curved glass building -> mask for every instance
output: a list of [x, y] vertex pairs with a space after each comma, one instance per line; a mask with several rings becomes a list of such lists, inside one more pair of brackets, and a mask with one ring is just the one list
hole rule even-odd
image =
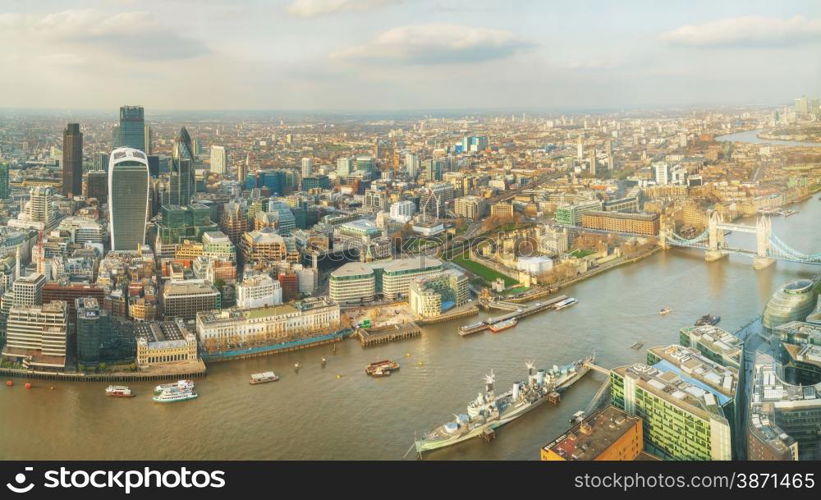
[[775, 292], [765, 307], [762, 318], [762, 323], [765, 328], [770, 329], [791, 321], [803, 321], [815, 308], [818, 296], [813, 281], [808, 279], [802, 279], [787, 283]]
[[172, 155], [172, 168], [170, 178], [170, 186], [169, 201], [162, 203], [179, 206], [188, 206], [195, 190], [194, 167], [194, 161], [192, 143], [190, 136], [185, 127], [182, 127], [174, 144]]
[[147, 157], [142, 151], [131, 148], [118, 148], [113, 151], [110, 156], [108, 184], [109, 196], [109, 208], [111, 240], [111, 250], [136, 251], [145, 241], [146, 222], [149, 211], [149, 171]]

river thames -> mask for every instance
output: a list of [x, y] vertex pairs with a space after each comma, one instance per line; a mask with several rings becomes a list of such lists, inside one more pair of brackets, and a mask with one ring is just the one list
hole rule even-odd
[[[20, 379], [13, 388], [0, 387], [0, 459], [209, 459], [401, 459], [412, 444], [415, 435], [447, 421], [483, 388], [482, 375], [494, 369], [500, 390], [525, 377], [525, 360], [532, 359], [540, 366], [567, 363], [595, 350], [598, 364], [608, 368], [643, 360], [646, 350], [634, 351], [629, 346], [639, 341], [647, 347], [678, 342], [678, 330], [708, 312], [721, 315], [721, 327], [733, 331], [757, 316], [776, 287], [787, 281], [821, 272], [821, 268], [780, 262], [762, 271], [753, 271], [750, 257], [734, 256], [707, 264], [698, 250], [674, 249], [596, 276], [560, 292], [580, 299], [578, 306], [526, 318], [516, 328], [497, 334], [483, 333], [462, 339], [455, 330], [475, 317], [425, 328], [421, 338], [365, 349], [352, 339], [339, 343], [335, 353], [327, 346], [264, 358], [209, 365], [208, 376], [198, 381], [199, 400], [165, 406], [151, 402], [151, 384], [133, 384], [137, 398], [115, 399], [105, 397], [103, 383], [53, 383], [37, 380], [33, 389], [25, 390]], [[593, 371], [564, 394], [560, 406], [544, 405], [499, 430], [493, 443], [476, 440], [428, 454], [425, 459], [538, 459], [540, 447], [566, 429], [571, 414], [586, 407], [606, 377]], [[807, 254], [821, 250], [821, 204], [815, 196], [797, 206], [801, 212], [789, 218], [774, 217], [772, 230], [793, 247]], [[372, 379], [362, 372], [369, 362], [388, 358], [398, 360], [403, 368], [388, 378]], [[273, 369], [282, 378], [276, 383], [254, 386], [248, 384], [249, 373]], [[731, 234], [732, 243], [753, 248], [752, 236]], [[673, 312], [661, 318], [657, 311], [667, 305]], [[303, 366], [297, 374], [292, 370], [295, 361]], [[327, 367], [321, 368], [321, 357], [328, 358]]]
[[783, 146], [790, 146], [821, 147], [821, 142], [799, 141], [795, 141], [768, 139], [762, 139], [757, 135], [765, 131], [762, 129], [758, 129], [719, 136], [715, 138], [717, 141], [728, 142], [740, 142], [762, 144], [769, 144]]

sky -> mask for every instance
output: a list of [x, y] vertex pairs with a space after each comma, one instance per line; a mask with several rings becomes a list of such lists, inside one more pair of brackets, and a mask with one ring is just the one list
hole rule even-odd
[[0, 108], [114, 109], [124, 104], [142, 104], [150, 116], [152, 110], [213, 110], [224, 109], [362, 111], [433, 109], [519, 109], [523, 110], [612, 109], [713, 105], [782, 104], [802, 95], [821, 96], [821, 1], [696, 0], [634, 1], [540, 0], [133, 0], [0, 0]]

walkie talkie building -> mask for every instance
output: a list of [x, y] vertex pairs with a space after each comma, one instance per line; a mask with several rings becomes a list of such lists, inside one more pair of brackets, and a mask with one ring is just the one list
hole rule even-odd
[[145, 241], [146, 222], [149, 209], [149, 171], [147, 157], [142, 151], [130, 148], [118, 148], [111, 153], [110, 158], [108, 178], [111, 245], [111, 250], [117, 250], [136, 251]]

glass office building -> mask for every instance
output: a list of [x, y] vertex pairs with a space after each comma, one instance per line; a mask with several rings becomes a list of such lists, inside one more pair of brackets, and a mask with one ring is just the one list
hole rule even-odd
[[145, 147], [145, 134], [144, 111], [143, 106], [122, 106], [120, 109], [120, 121], [116, 136], [115, 147], [124, 147], [131, 148], [142, 151]]
[[0, 199], [5, 199], [10, 197], [9, 178], [9, 168], [8, 164], [4, 163], [0, 163]]
[[135, 251], [145, 243], [146, 222], [149, 208], [149, 174], [147, 158], [144, 152], [131, 148], [117, 148], [111, 154], [108, 182], [111, 242], [111, 250]]
[[800, 279], [788, 283], [775, 292], [765, 307], [762, 318], [762, 323], [765, 328], [770, 330], [782, 324], [794, 321], [803, 321], [811, 314], [816, 305], [818, 294], [814, 287], [814, 282], [807, 279]]

